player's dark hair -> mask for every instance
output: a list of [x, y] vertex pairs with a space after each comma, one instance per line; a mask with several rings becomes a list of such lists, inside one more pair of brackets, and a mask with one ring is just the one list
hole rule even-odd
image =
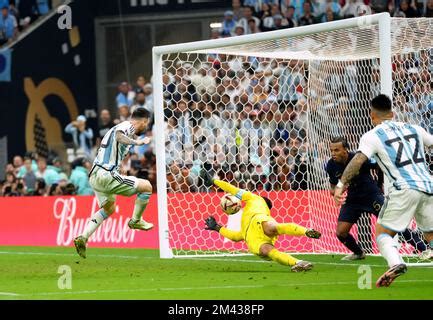
[[390, 99], [387, 95], [383, 94], [379, 94], [379, 95], [372, 99], [371, 104], [373, 109], [374, 109], [377, 111], [384, 113], [388, 113], [392, 111], [392, 103]]
[[340, 137], [335, 137], [331, 138], [331, 143], [340, 143], [340, 141], [345, 149], [349, 149], [349, 145], [346, 139], [346, 138], [339, 136]]
[[133, 119], [137, 119], [150, 118], [150, 114], [149, 111], [144, 108], [137, 108], [132, 114], [131, 118]]
[[272, 209], [273, 206], [271, 201], [270, 199], [266, 197], [262, 197], [265, 201], [269, 209]]

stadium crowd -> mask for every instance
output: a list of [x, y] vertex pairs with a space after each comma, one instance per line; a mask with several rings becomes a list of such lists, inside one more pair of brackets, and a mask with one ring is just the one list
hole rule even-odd
[[40, 17], [45, 15], [54, 7], [62, 3], [62, 0], [0, 0], [0, 7], [1, 11], [0, 20], [0, 47], [10, 43], [18, 38], [21, 32], [25, 31], [28, 27]]
[[[190, 62], [179, 59], [164, 63], [163, 83], [167, 176], [169, 191], [204, 191], [199, 178], [200, 167], [205, 164], [223, 179], [238, 183], [239, 187], [254, 190], [295, 190], [308, 188], [307, 180], [309, 157], [321, 158], [320, 163], [325, 163], [327, 141], [322, 142], [317, 149], [311, 149], [307, 139], [307, 110], [313, 111], [314, 106], [307, 103], [307, 96], [314, 98], [313, 86], [307, 86], [309, 79], [309, 65], [300, 60], [283, 60], [212, 55], [198, 64], [194, 56]], [[123, 164], [123, 170], [129, 174], [148, 179], [156, 191], [156, 159], [153, 138], [155, 131], [152, 81], [140, 75], [134, 84], [121, 82], [115, 99], [116, 113], [109, 108], [100, 108], [99, 127], [95, 132], [86, 125], [86, 117], [80, 116], [65, 127], [65, 133], [69, 134], [73, 145], [73, 156], [64, 164], [56, 153], [45, 156], [29, 153], [24, 157], [15, 156], [5, 169], [5, 178], [0, 183], [0, 195], [9, 196], [35, 195], [92, 194], [87, 175], [103, 136], [112, 126], [125, 120], [137, 108], [146, 108], [152, 115], [150, 126], [145, 135], [152, 139], [150, 144], [132, 148], [129, 160]], [[257, 8], [259, 1], [245, 0], [243, 4], [238, 0], [234, 0], [232, 9], [225, 13], [221, 29], [212, 31], [212, 38], [231, 36], [248, 33], [286, 28], [329, 20], [333, 11], [332, 20], [361, 14], [353, 8], [359, 1], [340, 2], [332, 1], [283, 1], [278, 5], [271, 1], [261, 1], [262, 6]], [[394, 98], [397, 114], [402, 120], [417, 119], [422, 126], [433, 134], [433, 51], [422, 51], [397, 57], [393, 60]], [[330, 72], [323, 83], [327, 91], [335, 93], [321, 98], [327, 110], [344, 110], [355, 114], [332, 113], [326, 114], [340, 124], [328, 129], [335, 135], [346, 135], [351, 145], [355, 147], [361, 132], [340, 132], [338, 128], [351, 127], [346, 122], [354, 117], [369, 116], [356, 114], [356, 101], [367, 101], [380, 91], [378, 66], [373, 63], [365, 65], [347, 63], [333, 66], [336, 72]], [[393, 1], [377, 1], [363, 2], [371, 7], [374, 12], [389, 9], [396, 16], [431, 15], [433, 0], [409, 3], [403, 0], [398, 3]], [[369, 97], [360, 97], [357, 85], [369, 83]], [[360, 67], [369, 74], [365, 79], [361, 78]]]

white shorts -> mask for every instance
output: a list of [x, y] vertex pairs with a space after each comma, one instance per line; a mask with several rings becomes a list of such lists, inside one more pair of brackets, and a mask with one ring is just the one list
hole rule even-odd
[[115, 196], [118, 195], [131, 196], [138, 193], [137, 189], [138, 183], [138, 179], [134, 176], [125, 176], [121, 175], [116, 171], [108, 171], [98, 167], [95, 167], [91, 173], [89, 180], [90, 184], [94, 190], [100, 207], [104, 206], [108, 202], [115, 202]]
[[403, 232], [408, 226], [414, 217], [419, 229], [424, 232], [433, 232], [433, 196], [416, 190], [408, 189], [405, 190], [392, 190], [386, 200], [381, 211], [377, 222], [384, 227], [396, 232]]

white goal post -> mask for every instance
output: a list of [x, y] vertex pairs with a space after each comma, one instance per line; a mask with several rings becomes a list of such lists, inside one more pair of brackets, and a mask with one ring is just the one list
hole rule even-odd
[[[335, 228], [338, 212], [329, 195], [324, 163], [330, 156], [327, 146], [331, 137], [345, 135], [353, 151], [357, 146], [360, 136], [371, 128], [368, 116], [368, 104], [371, 98], [381, 92], [395, 99], [401, 109], [396, 117], [419, 124], [421, 120], [431, 129], [431, 119], [427, 119], [421, 108], [430, 102], [432, 93], [424, 78], [432, 73], [433, 43], [433, 18], [407, 19], [391, 18], [388, 12], [354, 18], [294, 28], [235, 37], [153, 47], [153, 76], [155, 120], [155, 144], [157, 159], [158, 226], [161, 258], [221, 254], [246, 253], [246, 246], [225, 241], [218, 235], [204, 230], [204, 217], [215, 215], [223, 224], [235, 227], [239, 225], [238, 218], [224, 216], [218, 208], [219, 193], [203, 187], [196, 171], [206, 163], [218, 174], [230, 182], [275, 199], [276, 221], [292, 221], [321, 230], [324, 236], [318, 241], [283, 237], [280, 246], [286, 250], [308, 253], [348, 253], [335, 237]], [[366, 252], [377, 254], [377, 248], [370, 237], [375, 219], [366, 215], [360, 223], [368, 229], [365, 233], [360, 227], [354, 229], [359, 241], [366, 236]], [[402, 252], [410, 258], [415, 248], [402, 242]], [[410, 115], [405, 112], [403, 99], [416, 106]]]

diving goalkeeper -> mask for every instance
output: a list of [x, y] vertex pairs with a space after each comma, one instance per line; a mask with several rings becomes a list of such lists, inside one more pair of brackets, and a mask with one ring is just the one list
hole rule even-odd
[[206, 186], [209, 187], [214, 184], [226, 192], [230, 193], [245, 202], [245, 206], [243, 210], [241, 222], [241, 231], [236, 231], [230, 230], [218, 224], [214, 217], [210, 216], [205, 220], [206, 226], [205, 230], [213, 230], [218, 232], [225, 237], [233, 241], [245, 241], [250, 252], [258, 256], [271, 259], [285, 266], [290, 266], [293, 272], [307, 271], [312, 269], [313, 264], [309, 262], [297, 259], [288, 254], [279, 251], [274, 246], [278, 236], [283, 234], [295, 236], [305, 236], [316, 239], [320, 238], [321, 233], [312, 229], [307, 229], [299, 225], [292, 223], [277, 223], [271, 216], [270, 211], [272, 204], [270, 200], [264, 197], [259, 196], [245, 190], [239, 189], [228, 183], [220, 180], [215, 180], [203, 169], [200, 174], [203, 179]]

